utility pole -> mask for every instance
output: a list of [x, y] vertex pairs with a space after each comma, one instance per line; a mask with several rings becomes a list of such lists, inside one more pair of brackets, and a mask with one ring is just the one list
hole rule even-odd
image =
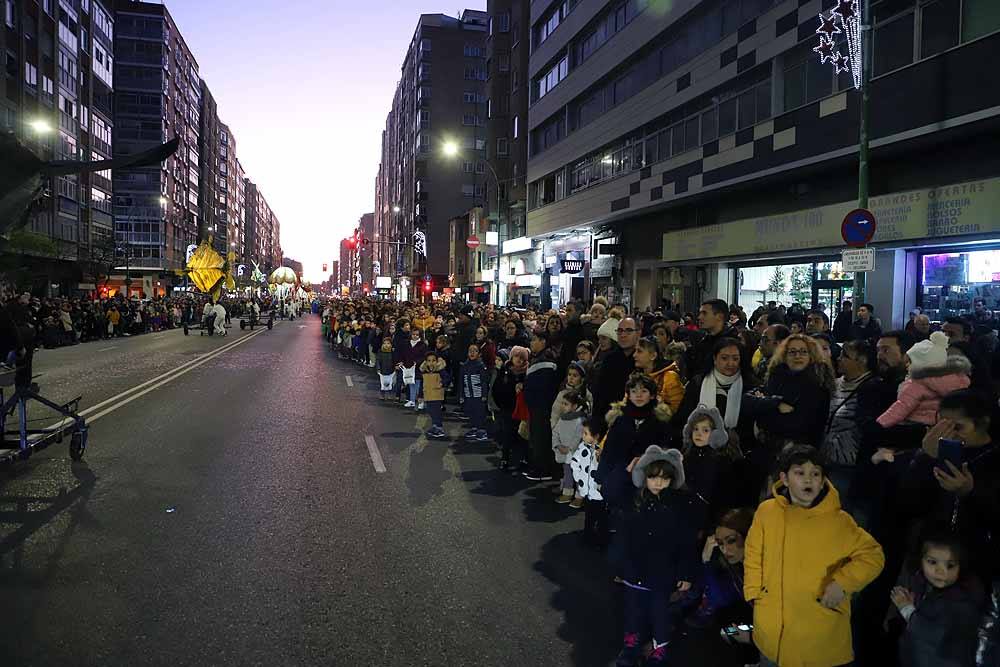
[[[872, 59], [872, 44], [873, 28], [871, 19], [870, 0], [861, 0], [862, 7], [860, 24], [861, 34], [861, 95], [859, 157], [858, 208], [867, 210], [869, 201], [869, 150], [870, 128], [870, 98]], [[854, 272], [853, 299], [855, 310], [865, 301], [866, 283], [866, 272]]]

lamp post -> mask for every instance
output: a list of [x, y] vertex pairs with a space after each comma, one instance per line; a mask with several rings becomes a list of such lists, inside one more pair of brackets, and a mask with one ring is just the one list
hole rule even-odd
[[[489, 161], [485, 160], [484, 162], [494, 178], [496, 185], [496, 193], [497, 233], [497, 247], [496, 264], [494, 270], [494, 290], [497, 307], [500, 305], [500, 283], [499, 279], [500, 271], [500, 263], [502, 251], [502, 227], [499, 185], [501, 181], [496, 171]], [[448, 141], [443, 146], [443, 151], [445, 156], [451, 158], [458, 157], [461, 153], [459, 146], [454, 141]]]

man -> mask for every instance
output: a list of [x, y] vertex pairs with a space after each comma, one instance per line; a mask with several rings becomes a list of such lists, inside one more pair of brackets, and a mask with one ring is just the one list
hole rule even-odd
[[729, 309], [725, 301], [720, 299], [713, 299], [702, 303], [698, 313], [698, 326], [703, 335], [701, 339], [689, 350], [689, 361], [688, 368], [691, 376], [709, 372], [713, 364], [712, 353], [717, 340], [724, 337], [738, 338], [736, 332], [728, 325]]
[[993, 330], [999, 327], [992, 311], [986, 309], [984, 298], [978, 297], [973, 300], [974, 307], [974, 311], [972, 316], [975, 326], [980, 327], [986, 330]]
[[754, 370], [755, 374], [760, 382], [763, 383], [765, 377], [771, 360], [779, 344], [791, 335], [790, 330], [785, 325], [779, 324], [775, 324], [767, 327], [762, 335], [759, 347], [760, 353], [760, 359], [755, 363]]
[[912, 329], [911, 334], [915, 342], [919, 342], [924, 340], [928, 340], [931, 332], [930, 318], [924, 314], [917, 314], [912, 321]]
[[561, 369], [566, 369], [575, 358], [577, 344], [585, 339], [583, 325], [581, 319], [583, 312], [582, 304], [577, 301], [569, 301], [565, 307], [565, 315], [562, 352], [559, 364]]
[[805, 330], [807, 334], [830, 333], [829, 317], [823, 311], [816, 309], [808, 311], [806, 315], [806, 323]]
[[841, 310], [835, 319], [833, 327], [833, 334], [834, 338], [838, 343], [842, 343], [849, 339], [853, 318], [853, 304], [849, 301], [844, 301]]
[[214, 325], [214, 334], [218, 336], [227, 336], [227, 331], [225, 327], [226, 311], [221, 302], [217, 302], [213, 307], [213, 311], [215, 316]]
[[621, 320], [616, 331], [618, 340], [616, 344], [612, 342], [612, 349], [601, 363], [593, 390], [594, 398], [594, 416], [603, 420], [610, 407], [611, 403], [623, 400], [628, 379], [634, 368], [634, 354], [639, 338], [639, 330], [635, 319], [628, 317]]
[[582, 324], [584, 338], [596, 344], [598, 341], [597, 331], [606, 319], [607, 310], [603, 304], [596, 303], [591, 306], [589, 313], [589, 317], [586, 323]]
[[857, 318], [851, 328], [849, 339], [854, 340], [877, 341], [881, 334], [881, 329], [877, 321], [874, 316], [874, 307], [870, 304], [865, 303], [860, 305], [857, 312]]
[[942, 331], [945, 333], [949, 340], [949, 344], [971, 342], [973, 333], [973, 328], [972, 323], [965, 319], [957, 317], [947, 317], [942, 327]]

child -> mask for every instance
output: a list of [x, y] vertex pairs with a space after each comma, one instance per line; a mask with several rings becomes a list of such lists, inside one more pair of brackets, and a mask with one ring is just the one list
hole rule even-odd
[[574, 452], [580, 444], [583, 430], [583, 421], [586, 414], [587, 407], [585, 399], [579, 391], [573, 390], [565, 390], [556, 401], [561, 404], [561, 415], [553, 427], [552, 442], [552, 447], [555, 454], [555, 461], [563, 466], [562, 493], [555, 499], [558, 504], [568, 504], [574, 501], [578, 501], [577, 507], [582, 506], [582, 495], [575, 493], [575, 486], [570, 460]]
[[876, 421], [884, 428], [890, 428], [904, 422], [933, 426], [936, 422], [941, 397], [970, 386], [971, 365], [965, 356], [948, 354], [948, 337], [942, 332], [933, 332], [929, 339], [914, 344], [906, 354], [909, 364], [908, 377], [899, 387], [896, 401]]
[[[569, 506], [578, 509], [583, 505], [585, 512], [584, 541], [589, 544], [598, 545], [606, 543], [606, 513], [600, 487], [595, 478], [597, 467], [597, 454], [600, 443], [606, 434], [606, 427], [603, 420], [592, 417], [583, 421], [581, 442], [571, 456], [570, 463], [576, 487], [576, 496]], [[585, 499], [581, 504], [580, 498]]]
[[733, 479], [733, 461], [741, 457], [739, 449], [730, 445], [730, 438], [722, 416], [717, 408], [700, 405], [690, 415], [682, 433], [685, 473], [687, 486], [705, 505], [707, 522], [701, 527], [708, 529], [723, 509], [735, 505], [737, 500], [731, 492], [737, 481]]
[[667, 642], [673, 633], [674, 618], [669, 609], [671, 596], [688, 591], [697, 573], [696, 527], [690, 519], [694, 498], [684, 490], [683, 456], [677, 449], [664, 450], [654, 444], [646, 450], [632, 469], [631, 481], [639, 491], [625, 517], [622, 536], [625, 555], [623, 578], [625, 601], [624, 646], [615, 663], [621, 667], [634, 665], [641, 654], [645, 637], [651, 629], [653, 650], [646, 660], [645, 665], [665, 665]]
[[583, 365], [578, 362], [571, 362], [567, 370], [566, 379], [561, 388], [552, 407], [551, 416], [551, 425], [554, 430], [563, 411], [562, 403], [560, 399], [566, 394], [572, 392], [577, 392], [581, 393], [583, 398], [586, 402], [583, 408], [588, 411], [593, 404], [593, 397], [589, 389], [586, 388], [586, 380], [587, 374]]
[[974, 664], [977, 641], [977, 635], [984, 595], [977, 579], [969, 575], [965, 567], [965, 549], [956, 537], [946, 534], [927, 536], [921, 543], [919, 568], [903, 572], [897, 586], [890, 592], [894, 608], [890, 610], [890, 620], [900, 617], [906, 626], [900, 641], [900, 664], [904, 667], [966, 667]]
[[424, 404], [431, 419], [432, 426], [425, 434], [428, 438], [443, 439], [447, 437], [446, 433], [443, 428], [443, 414], [442, 409], [444, 398], [445, 388], [449, 382], [447, 365], [434, 350], [428, 350], [425, 355], [425, 360], [420, 367], [423, 379]]
[[589, 340], [584, 340], [577, 344], [576, 351], [576, 360], [588, 367], [593, 363], [596, 352], [595, 344]]
[[848, 664], [853, 660], [850, 595], [858, 592], [876, 578], [884, 566], [884, 556], [880, 545], [841, 508], [838, 493], [824, 476], [823, 463], [817, 448], [805, 445], [790, 445], [782, 451], [779, 461], [780, 481], [774, 485], [774, 497], [762, 503], [757, 511], [746, 542], [744, 595], [754, 608], [753, 640], [761, 653], [761, 667], [801, 667], [805, 666], [830, 667]]
[[461, 365], [461, 391], [464, 413], [469, 417], [470, 429], [465, 436], [466, 441], [479, 442], [489, 442], [489, 436], [484, 428], [486, 412], [486, 394], [489, 381], [487, 370], [480, 357], [478, 344], [473, 343], [469, 345], [467, 361]]
[[[448, 378], [453, 378], [451, 373], [452, 369], [451, 359], [450, 338], [447, 334], [440, 334], [435, 339], [434, 348], [437, 353], [438, 359], [444, 362], [449, 372]], [[446, 395], [451, 387], [450, 379], [448, 383], [444, 385]]]
[[380, 382], [380, 400], [386, 400], [390, 398], [391, 393], [395, 376], [395, 368], [393, 362], [392, 343], [389, 338], [383, 338], [380, 350], [376, 356], [376, 370], [379, 376]]

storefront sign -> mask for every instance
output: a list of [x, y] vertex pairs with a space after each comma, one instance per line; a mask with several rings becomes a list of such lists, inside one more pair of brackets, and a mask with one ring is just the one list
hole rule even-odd
[[872, 248], [856, 248], [852, 249], [844, 250], [842, 254], [842, 270], [846, 273], [874, 271], [875, 265], [875, 250]]
[[[840, 233], [840, 224], [846, 215], [857, 207], [853, 201], [776, 216], [738, 221], [663, 233], [663, 261], [708, 260], [742, 256], [836, 248], [844, 243]], [[872, 244], [977, 235], [983, 236], [1000, 232], [1000, 178], [874, 197], [869, 200], [869, 208], [879, 223]]]
[[564, 260], [562, 259], [560, 273], [575, 274], [580, 273], [583, 269], [585, 264], [585, 260], [573, 259], [568, 259]]

